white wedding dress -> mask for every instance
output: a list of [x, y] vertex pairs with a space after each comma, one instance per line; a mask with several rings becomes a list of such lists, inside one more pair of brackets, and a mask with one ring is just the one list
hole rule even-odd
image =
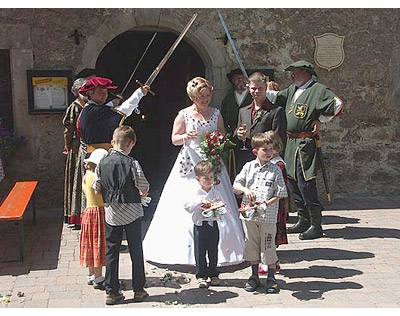
[[[198, 136], [196, 140], [187, 141], [180, 151], [177, 159], [166, 182], [154, 215], [144, 239], [143, 244], [144, 257], [148, 261], [162, 264], [195, 265], [193, 237], [193, 224], [190, 214], [182, 207], [186, 197], [193, 196], [193, 193], [199, 186], [194, 174], [193, 168], [196, 163], [206, 158], [199, 147], [202, 138], [205, 134], [216, 130], [219, 112], [216, 108], [209, 121], [200, 121], [193, 118], [183, 110], [187, 131], [189, 124], [197, 123]], [[222, 195], [228, 211], [223, 217], [223, 222], [219, 222], [220, 237], [218, 259], [218, 266], [224, 266], [236, 264], [243, 262], [244, 240], [244, 232], [239, 216], [237, 203], [228, 174], [224, 166], [222, 172], [217, 175], [220, 182], [216, 187]]]

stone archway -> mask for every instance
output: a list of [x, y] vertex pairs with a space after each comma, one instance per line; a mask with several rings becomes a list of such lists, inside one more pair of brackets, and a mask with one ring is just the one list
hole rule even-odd
[[[167, 14], [161, 9], [135, 9], [134, 11], [122, 12], [115, 21], [114, 19], [105, 20], [101, 28], [98, 29], [96, 33], [88, 37], [86, 46], [83, 51], [82, 56], [81, 63], [76, 67], [75, 72], [86, 67], [94, 68], [98, 57], [105, 46], [117, 36], [133, 28], [152, 28], [161, 29], [179, 34], [192, 16], [188, 15], [180, 20], [175, 15]], [[219, 107], [223, 98], [227, 91], [228, 83], [226, 75], [229, 71], [227, 66], [226, 57], [226, 53], [221, 51], [218, 47], [211, 31], [204, 25], [198, 25], [195, 21], [184, 38], [196, 51], [200, 56], [204, 63], [205, 67], [205, 75], [212, 83], [214, 87], [213, 98], [213, 106]]]

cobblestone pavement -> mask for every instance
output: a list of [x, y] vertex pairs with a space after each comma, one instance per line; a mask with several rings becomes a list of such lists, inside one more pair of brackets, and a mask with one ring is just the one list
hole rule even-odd
[[[37, 210], [37, 226], [33, 225], [29, 212], [25, 222], [25, 262], [4, 262], [18, 259], [18, 237], [16, 224], [1, 223], [0, 250], [0, 309], [9, 312], [14, 308], [146, 308], [153, 309], [194, 308], [400, 308], [400, 198], [336, 199], [329, 205], [325, 205], [323, 224], [325, 237], [311, 241], [300, 241], [297, 235], [289, 235], [289, 244], [280, 246], [278, 252], [281, 262], [281, 272], [276, 276], [281, 290], [279, 294], [265, 294], [265, 277], [261, 277], [263, 286], [258, 291], [251, 293], [244, 291], [243, 286], [249, 276], [250, 268], [245, 264], [224, 269], [221, 275], [222, 285], [200, 290], [190, 268], [157, 266], [146, 263], [148, 297], [144, 302], [134, 303], [130, 277], [130, 260], [128, 252], [122, 252], [120, 260], [120, 278], [126, 282], [125, 300], [116, 306], [105, 306], [105, 291], [96, 290], [86, 284], [86, 269], [79, 266], [79, 231], [70, 230], [63, 222], [61, 209]], [[143, 223], [145, 230], [149, 223], [146, 218]]]

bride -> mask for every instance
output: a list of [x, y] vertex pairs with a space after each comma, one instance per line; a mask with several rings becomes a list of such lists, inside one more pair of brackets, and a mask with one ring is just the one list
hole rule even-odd
[[[144, 239], [143, 249], [145, 258], [148, 261], [162, 264], [195, 265], [193, 238], [193, 224], [190, 214], [184, 210], [183, 204], [186, 197], [194, 192], [198, 186], [194, 173], [194, 165], [198, 162], [205, 159], [205, 155], [201, 152], [200, 143], [205, 134], [217, 130], [224, 132], [223, 120], [219, 110], [209, 106], [212, 94], [212, 85], [205, 79], [198, 76], [188, 82], [186, 91], [193, 104], [181, 110], [175, 119], [171, 137], [173, 145], [182, 147], [166, 182], [154, 215]], [[217, 187], [221, 194], [228, 210], [219, 226], [220, 236], [218, 259], [218, 266], [234, 265], [243, 261], [244, 241], [244, 234], [238, 211], [237, 203], [232, 190], [231, 182], [224, 166], [221, 173], [217, 175], [220, 182]]]

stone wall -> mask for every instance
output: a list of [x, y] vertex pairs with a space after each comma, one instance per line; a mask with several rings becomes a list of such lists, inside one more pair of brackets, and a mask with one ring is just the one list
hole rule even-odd
[[[275, 68], [276, 81], [284, 87], [290, 84], [287, 73], [283, 72], [284, 67], [296, 60], [305, 59], [314, 62], [315, 43], [313, 36], [329, 33], [345, 36], [344, 44], [345, 60], [339, 68], [328, 71], [317, 67], [318, 80], [332, 89], [345, 103], [345, 115], [324, 126], [321, 134], [327, 163], [332, 196], [345, 196], [396, 195], [400, 193], [400, 158], [399, 105], [400, 85], [398, 79], [400, 67], [399, 9], [232, 9], [221, 9], [221, 11], [246, 68]], [[231, 47], [218, 38], [223, 37], [224, 32], [215, 9], [0, 9], [0, 49], [10, 49], [13, 97], [14, 124], [18, 133], [27, 137], [28, 145], [16, 154], [6, 167], [7, 178], [0, 184], [0, 197], [9, 189], [14, 180], [35, 178], [40, 181], [38, 196], [40, 206], [62, 207], [64, 157], [61, 152], [63, 143], [62, 136], [61, 115], [29, 115], [26, 82], [26, 69], [70, 69], [75, 73], [84, 67], [93, 67], [97, 57], [103, 48], [115, 37], [131, 28], [142, 26], [157, 27], [178, 33], [194, 13], [199, 14], [186, 39], [204, 59], [207, 75], [215, 87], [214, 102], [218, 105], [229, 86], [225, 74], [238, 66]], [[75, 45], [73, 38], [69, 37], [76, 29], [81, 31], [85, 36], [79, 45]]]

